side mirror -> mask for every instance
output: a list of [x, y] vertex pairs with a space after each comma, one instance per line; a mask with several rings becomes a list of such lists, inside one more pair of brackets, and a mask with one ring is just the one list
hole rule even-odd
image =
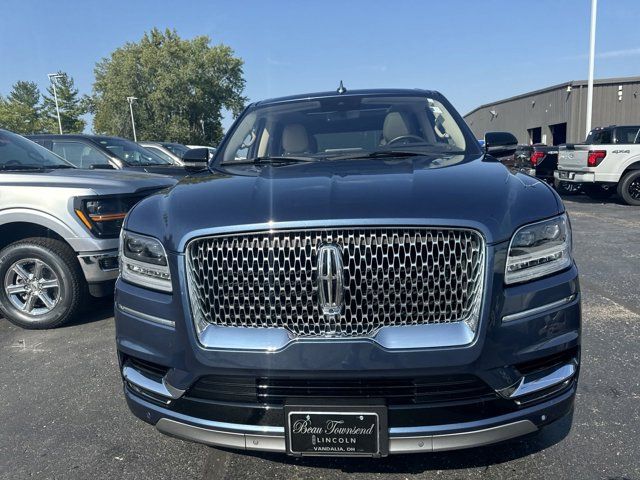
[[184, 166], [185, 170], [192, 172], [196, 172], [204, 170], [207, 168], [209, 161], [209, 150], [206, 148], [195, 148], [187, 151], [183, 154], [182, 159]]
[[509, 132], [486, 132], [484, 139], [484, 148], [486, 153], [496, 157], [506, 156], [514, 153], [516, 149], [518, 142], [515, 136]]

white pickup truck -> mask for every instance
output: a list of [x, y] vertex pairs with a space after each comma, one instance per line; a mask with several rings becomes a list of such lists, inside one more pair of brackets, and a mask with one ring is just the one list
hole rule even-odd
[[640, 126], [611, 126], [594, 129], [590, 132], [584, 144], [569, 144], [560, 146], [558, 158], [558, 165], [554, 175], [556, 179], [566, 182], [581, 183], [586, 194], [594, 199], [603, 199], [609, 197], [617, 190], [618, 194], [627, 204], [640, 206]]

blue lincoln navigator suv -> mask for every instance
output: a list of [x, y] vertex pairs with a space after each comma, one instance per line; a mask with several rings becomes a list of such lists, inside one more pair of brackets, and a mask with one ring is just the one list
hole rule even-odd
[[128, 213], [121, 236], [120, 275], [116, 289], [117, 346], [126, 399], [133, 413], [165, 434], [211, 445], [301, 455], [382, 456], [398, 453], [439, 451], [485, 445], [532, 433], [572, 412], [579, 369], [581, 316], [578, 273], [572, 257], [571, 226], [560, 198], [547, 184], [522, 174], [512, 174], [493, 157], [515, 146], [515, 137], [503, 132], [487, 134], [484, 152], [460, 116], [440, 93], [421, 90], [337, 91], [260, 101], [248, 106], [229, 131], [210, 163], [206, 150], [191, 150], [184, 163], [194, 173], [169, 190], [144, 198]]

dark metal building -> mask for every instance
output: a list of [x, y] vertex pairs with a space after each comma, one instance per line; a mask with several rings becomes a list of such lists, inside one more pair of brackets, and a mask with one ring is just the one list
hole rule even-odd
[[[465, 119], [477, 138], [482, 139], [487, 131], [508, 131], [513, 133], [520, 143], [544, 143], [550, 145], [579, 142], [585, 140], [587, 93], [587, 81], [572, 81], [480, 106], [465, 115]], [[594, 80], [594, 87], [592, 127], [629, 124], [640, 125], [640, 76]]]

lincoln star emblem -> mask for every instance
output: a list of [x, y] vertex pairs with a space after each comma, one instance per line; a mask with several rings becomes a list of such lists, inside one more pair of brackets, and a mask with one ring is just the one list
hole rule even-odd
[[318, 274], [317, 279], [318, 283], [319, 305], [324, 315], [339, 315], [342, 311], [344, 304], [344, 277], [343, 270], [342, 251], [341, 247], [336, 244], [324, 244], [318, 249], [317, 270]]

